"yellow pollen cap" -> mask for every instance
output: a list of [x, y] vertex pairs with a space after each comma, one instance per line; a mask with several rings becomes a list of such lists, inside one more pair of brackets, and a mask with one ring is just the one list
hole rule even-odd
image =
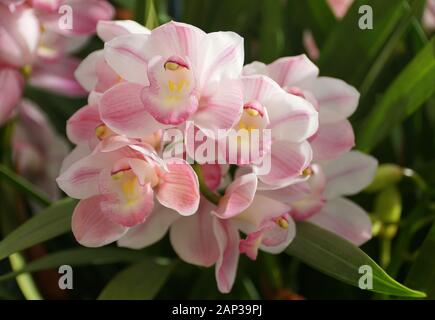
[[289, 225], [286, 219], [282, 218], [279, 218], [277, 221], [277, 223], [279, 226], [280, 227], [283, 229], [287, 229]]
[[169, 61], [165, 63], [164, 68], [168, 70], [174, 71], [178, 70], [181, 66], [178, 63]]
[[311, 176], [313, 174], [313, 170], [309, 167], [308, 167], [304, 169], [302, 173], [303, 176], [308, 177], [306, 176]]
[[259, 115], [259, 112], [256, 110], [252, 108], [249, 108], [245, 110], [248, 115], [254, 117]]
[[106, 132], [106, 126], [103, 124], [99, 125], [95, 130], [95, 133], [97, 137], [97, 138], [102, 139], [104, 136]]

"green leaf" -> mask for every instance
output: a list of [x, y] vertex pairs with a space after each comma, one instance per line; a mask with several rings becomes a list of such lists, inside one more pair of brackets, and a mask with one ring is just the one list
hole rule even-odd
[[362, 275], [358, 272], [360, 267], [366, 265], [371, 267], [373, 272], [373, 287], [372, 291], [398, 296], [411, 297], [425, 297], [424, 293], [407, 288], [390, 277], [385, 271], [360, 249], [349, 242], [334, 234], [326, 230], [307, 222], [301, 222], [297, 224], [297, 235], [286, 251], [290, 255], [294, 256], [313, 268], [334, 278], [354, 286], [358, 286], [359, 280]]
[[41, 191], [37, 189], [37, 187], [32, 184], [24, 178], [16, 174], [9, 169], [5, 165], [0, 164], [0, 177], [6, 180], [13, 185], [18, 189], [42, 205], [47, 206], [51, 204], [51, 202], [47, 195]]
[[152, 29], [158, 26], [159, 24], [158, 18], [153, 0], [141, 0], [136, 2], [136, 21], [141, 24], [142, 24], [147, 28], [151, 30]]
[[98, 299], [103, 300], [136, 300], [151, 299], [155, 296], [166, 281], [174, 266], [174, 263], [162, 258], [158, 259], [145, 258], [144, 260], [128, 267], [116, 275], [106, 286], [101, 293]]
[[[400, 24], [404, 15], [409, 10], [409, 5], [405, 0], [395, 1], [363, 0], [359, 0], [354, 2], [346, 17], [341, 21], [327, 39], [324, 45], [321, 49], [321, 55], [318, 64], [322, 74], [337, 77], [343, 79], [358, 87], [366, 75], [369, 68], [375, 60], [392, 34]], [[361, 16], [357, 10], [363, 5], [369, 5], [373, 10], [373, 30], [361, 30], [358, 23]]]
[[357, 147], [361, 150], [368, 152], [384, 139], [393, 128], [416, 111], [432, 96], [435, 91], [435, 61], [434, 57], [435, 43], [435, 36], [426, 46], [400, 74], [391, 85], [385, 94], [358, 128], [357, 133]]
[[65, 198], [56, 202], [52, 205], [43, 210], [30, 219], [6, 236], [7, 237], [0, 242], [0, 260], [5, 258], [13, 253], [26, 249], [32, 246], [61, 235], [68, 232], [71, 226], [71, 216], [77, 201], [69, 198]]
[[416, 260], [413, 264], [410, 270], [407, 278], [405, 282], [408, 286], [414, 287], [427, 293], [429, 299], [435, 299], [435, 254], [434, 256], [435, 248], [435, 224], [434, 224], [419, 250], [419, 252]]
[[261, 6], [261, 23], [259, 45], [259, 59], [267, 63], [271, 62], [279, 57], [282, 53], [284, 46], [283, 17], [283, 9], [282, 4], [278, 1], [262, 1]]
[[105, 247], [101, 248], [80, 248], [67, 250], [54, 253], [45, 256], [26, 265], [18, 270], [0, 276], [0, 282], [6, 280], [13, 278], [23, 273], [28, 273], [52, 268], [56, 268], [62, 265], [80, 266], [87, 265], [99, 265], [123, 262], [136, 262], [142, 260], [146, 254], [142, 251], [132, 250], [113, 247]]

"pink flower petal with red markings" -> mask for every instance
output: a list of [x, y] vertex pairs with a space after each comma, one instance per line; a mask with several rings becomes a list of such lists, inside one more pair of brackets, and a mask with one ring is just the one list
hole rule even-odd
[[152, 116], [145, 111], [141, 100], [141, 96], [143, 87], [139, 84], [127, 83], [120, 83], [104, 93], [100, 101], [100, 112], [102, 120], [114, 131], [127, 136], [140, 138], [141, 137], [148, 136], [163, 127], [155, 121]]
[[127, 230], [127, 228], [115, 223], [108, 219], [107, 215], [102, 212], [100, 207], [102, 199], [102, 196], [94, 196], [94, 197], [80, 201], [74, 211], [72, 218], [72, 231], [77, 241], [81, 244], [88, 247], [98, 247], [106, 245], [117, 240], [123, 236]]
[[328, 162], [322, 165], [327, 181], [325, 196], [330, 199], [343, 195], [353, 195], [359, 192], [371, 183], [375, 175], [378, 163], [376, 159], [371, 156], [362, 153], [358, 151], [352, 151], [345, 154], [339, 158]]
[[235, 280], [239, 257], [239, 244], [240, 238], [238, 230], [235, 227], [229, 220], [220, 220], [215, 218], [213, 222], [213, 229], [217, 241], [219, 252], [219, 256], [215, 268], [215, 274], [219, 291], [222, 293], [226, 293], [230, 292]]
[[351, 201], [343, 198], [337, 198], [328, 201], [322, 211], [307, 220], [338, 235], [359, 246], [369, 240], [372, 236], [372, 228], [371, 221], [367, 213], [357, 205]]
[[176, 220], [180, 218], [180, 215], [168, 208], [156, 204], [156, 207], [150, 216], [143, 223], [129, 229], [127, 233], [122, 238], [117, 241], [118, 246], [134, 249], [141, 249], [150, 246], [163, 238], [167, 232], [169, 228]]
[[96, 140], [96, 131], [97, 127], [101, 125], [102, 121], [100, 117], [97, 105], [88, 105], [81, 108], [68, 119], [66, 129], [69, 140], [74, 143], [77, 144], [89, 143], [92, 140]]
[[215, 215], [222, 219], [228, 219], [233, 217], [239, 214], [243, 211], [249, 207], [253, 200], [256, 191], [257, 183], [257, 178], [255, 174], [249, 174], [240, 177], [234, 180], [227, 188], [224, 195], [220, 200], [218, 206], [214, 212]]
[[347, 152], [350, 151], [355, 144], [355, 139], [352, 126], [349, 121], [345, 119], [337, 122], [320, 124], [319, 129], [315, 135], [309, 140], [313, 151], [313, 161], [322, 161], [334, 159]]
[[168, 172], [162, 172], [159, 184], [156, 188], [156, 196], [161, 204], [178, 212], [182, 215], [186, 216], [194, 214], [198, 209], [200, 199], [198, 178], [189, 164], [183, 160], [179, 159], [170, 159], [165, 161], [167, 166]]
[[187, 217], [181, 217], [172, 224], [170, 231], [170, 240], [173, 248], [180, 258], [189, 263], [196, 265], [209, 267], [217, 261], [219, 254], [219, 250], [213, 230], [213, 217], [210, 213], [214, 206], [206, 200], [204, 198], [201, 202], [198, 212], [194, 215]]

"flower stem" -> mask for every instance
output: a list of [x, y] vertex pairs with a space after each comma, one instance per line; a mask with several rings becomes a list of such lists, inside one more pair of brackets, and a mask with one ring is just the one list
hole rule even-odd
[[205, 181], [202, 171], [201, 166], [196, 163], [191, 166], [197, 175], [199, 183], [200, 191], [205, 198], [211, 202], [216, 205], [218, 204], [221, 197], [217, 194], [209, 189], [206, 184]]
[[[39, 292], [39, 291], [32, 278], [29, 273], [26, 273], [19, 275], [15, 278], [20, 289], [24, 296], [28, 300], [44, 300]], [[25, 267], [25, 260], [23, 256], [19, 253], [15, 253], [11, 255], [10, 254], [9, 258], [13, 271], [19, 271]]]

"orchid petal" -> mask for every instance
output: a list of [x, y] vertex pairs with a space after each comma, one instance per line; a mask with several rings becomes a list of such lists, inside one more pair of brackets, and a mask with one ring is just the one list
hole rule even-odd
[[85, 200], [81, 200], [75, 209], [72, 218], [72, 231], [77, 241], [81, 244], [88, 247], [98, 247], [106, 245], [117, 240], [124, 235], [128, 228], [126, 228], [109, 220], [106, 214], [101, 211], [100, 206], [102, 200], [102, 196], [96, 196]]

